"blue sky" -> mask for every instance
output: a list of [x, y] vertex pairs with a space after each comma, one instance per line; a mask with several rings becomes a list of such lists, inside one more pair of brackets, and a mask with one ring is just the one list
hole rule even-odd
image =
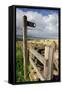
[[28, 20], [28, 21], [32, 21], [32, 22], [36, 23], [36, 27], [34, 28], [27, 27], [27, 30], [28, 36], [36, 37], [45, 38], [57, 38], [58, 36], [58, 23], [59, 25], [58, 20], [58, 10], [43, 9], [38, 9], [24, 8], [19, 8], [21, 9], [17, 8], [16, 11], [16, 35], [23, 35], [23, 16], [26, 15]]
[[30, 11], [37, 12], [41, 14], [46, 16], [46, 15], [54, 13], [58, 13], [58, 10], [53, 9], [55, 10], [45, 9], [36, 9], [32, 8], [34, 9], [28, 8], [17, 8], [16, 11], [17, 11], [21, 10], [25, 12]]

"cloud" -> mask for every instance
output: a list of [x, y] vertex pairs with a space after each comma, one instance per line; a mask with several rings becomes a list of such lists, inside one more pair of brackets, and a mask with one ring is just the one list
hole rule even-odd
[[23, 16], [26, 15], [28, 20], [28, 21], [32, 21], [32, 22], [36, 23], [36, 27], [34, 28], [29, 27], [29, 29], [27, 31], [29, 36], [40, 37], [57, 37], [58, 35], [58, 13], [55, 13], [55, 12], [51, 14], [46, 15], [42, 15], [42, 13], [40, 13], [32, 11], [27, 11], [25, 12], [21, 10], [17, 10], [16, 13], [16, 29], [17, 33], [15, 34], [20, 35], [24, 34], [23, 33]]

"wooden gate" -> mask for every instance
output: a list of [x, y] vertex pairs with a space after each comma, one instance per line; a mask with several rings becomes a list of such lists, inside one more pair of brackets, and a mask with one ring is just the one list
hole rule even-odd
[[[31, 47], [30, 46], [29, 53], [29, 60], [31, 65], [35, 71], [38, 77], [41, 81], [47, 80], [51, 80], [53, 78], [53, 74], [58, 75], [57, 72], [58, 74], [58, 62], [57, 64], [54, 60], [56, 59], [54, 59], [54, 55], [55, 51], [54, 53], [54, 47], [50, 46], [45, 46], [44, 49], [44, 55], [40, 54], [38, 51]], [[54, 71], [53, 64], [55, 65], [57, 73], [55, 72], [54, 74], [55, 69]], [[41, 49], [41, 51], [42, 51], [42, 50]], [[56, 57], [55, 56], [55, 58], [56, 58]], [[39, 64], [40, 64], [40, 65], [39, 66]]]

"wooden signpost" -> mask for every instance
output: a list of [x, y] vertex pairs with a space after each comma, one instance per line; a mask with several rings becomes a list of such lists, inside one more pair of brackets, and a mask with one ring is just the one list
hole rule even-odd
[[[36, 71], [41, 81], [42, 80], [51, 80], [53, 76], [53, 58], [54, 54], [53, 56], [54, 52], [54, 48], [51, 46], [45, 46], [45, 58], [36, 51], [31, 48], [30, 51], [44, 66], [44, 78], [42, 77], [42, 73], [41, 75], [38, 69], [35, 64], [32, 63], [34, 63], [30, 58], [30, 62]], [[27, 43], [27, 26], [31, 27], [35, 27], [36, 26], [35, 23], [28, 21], [27, 20], [27, 16], [24, 16], [23, 18], [24, 22], [23, 35], [23, 51], [24, 65], [24, 77], [25, 81], [27, 81], [28, 73], [28, 56]], [[47, 62], [47, 63], [46, 64], [46, 62]]]
[[24, 19], [24, 23], [23, 34], [23, 52], [24, 64], [24, 78], [26, 81], [27, 75], [27, 39], [26, 41], [27, 37], [27, 17], [25, 16], [22, 18]]
[[28, 21], [27, 20], [27, 16], [23, 16], [24, 25], [23, 32], [23, 51], [24, 63], [24, 79], [27, 80], [28, 70], [28, 66], [27, 68], [28, 59], [27, 61], [28, 57], [27, 44], [27, 26], [31, 27], [35, 27], [36, 26], [35, 23]]

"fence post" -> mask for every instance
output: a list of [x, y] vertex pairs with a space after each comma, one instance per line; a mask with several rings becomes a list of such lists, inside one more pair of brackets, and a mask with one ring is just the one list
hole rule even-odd
[[54, 50], [53, 46], [49, 46], [49, 50], [48, 61], [48, 80], [51, 80], [53, 77], [53, 62]]
[[49, 48], [48, 46], [45, 46], [45, 59], [46, 61], [44, 63], [44, 76], [46, 80], [48, 77], [48, 60]]
[[23, 35], [23, 52], [24, 64], [24, 79], [27, 80], [28, 71], [27, 64], [27, 17], [25, 15], [23, 18], [24, 22]]
[[53, 62], [54, 50], [53, 46], [45, 46], [45, 56], [46, 62], [44, 66], [44, 76], [45, 76], [47, 80], [51, 80], [53, 75], [52, 76], [53, 72]]

